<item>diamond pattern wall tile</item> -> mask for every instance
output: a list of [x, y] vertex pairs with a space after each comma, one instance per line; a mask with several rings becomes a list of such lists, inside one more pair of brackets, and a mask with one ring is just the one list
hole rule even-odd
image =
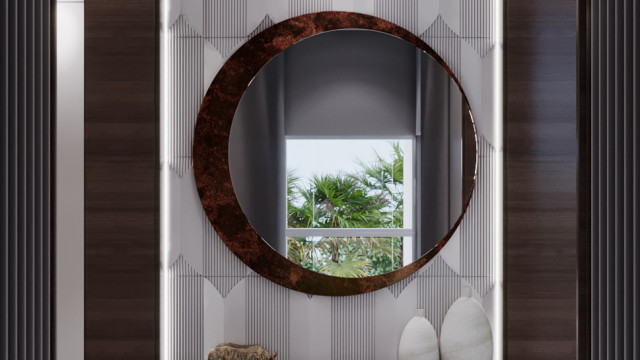
[[437, 52], [449, 66], [452, 69], [453, 73], [457, 75], [460, 69], [460, 41], [459, 37], [444, 21], [442, 17], [438, 15], [435, 21], [430, 25], [428, 29], [419, 36], [423, 40]]
[[207, 40], [216, 50], [221, 56], [225, 60], [236, 50], [243, 44], [246, 42], [247, 38], [243, 37], [226, 37], [224, 38], [207, 38]]
[[417, 277], [417, 273], [414, 273], [406, 278], [388, 287], [387, 288], [388, 291], [397, 299], [401, 294], [406, 287]]
[[418, 294], [417, 307], [425, 310], [425, 317], [431, 322], [439, 336], [442, 323], [447, 310], [460, 296], [461, 279], [457, 276], [420, 276], [417, 278]]

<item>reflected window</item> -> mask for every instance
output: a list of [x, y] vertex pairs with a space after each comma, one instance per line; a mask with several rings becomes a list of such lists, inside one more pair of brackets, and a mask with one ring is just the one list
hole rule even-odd
[[286, 140], [287, 202], [286, 230], [288, 259], [308, 269], [334, 276], [345, 277], [355, 277], [379, 275], [399, 269], [413, 260], [412, 238], [416, 235], [413, 228], [414, 200], [414, 139], [309, 139], [291, 138]]

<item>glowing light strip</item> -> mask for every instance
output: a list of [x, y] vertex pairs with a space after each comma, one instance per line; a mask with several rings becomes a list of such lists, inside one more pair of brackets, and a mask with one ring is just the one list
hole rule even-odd
[[161, 297], [160, 301], [161, 311], [160, 315], [161, 326], [160, 333], [161, 337], [160, 352], [160, 359], [169, 360], [170, 356], [170, 307], [168, 263], [170, 227], [169, 206], [169, 170], [168, 166], [169, 154], [169, 92], [170, 86], [169, 53], [168, 19], [169, 9], [169, 0], [162, 0], [161, 5], [161, 38], [160, 51], [161, 57], [160, 61], [161, 71], [161, 116], [160, 120], [161, 128], [161, 139], [160, 148], [161, 154], [160, 164], [161, 178], [160, 184], [161, 192], [160, 202], [161, 224], [161, 290]]
[[503, 0], [496, 0], [494, 11], [495, 46], [494, 72], [494, 138], [496, 153], [496, 161], [494, 167], [494, 209], [494, 225], [496, 230], [494, 261], [496, 279], [494, 303], [494, 359], [503, 360], [503, 244], [503, 28]]

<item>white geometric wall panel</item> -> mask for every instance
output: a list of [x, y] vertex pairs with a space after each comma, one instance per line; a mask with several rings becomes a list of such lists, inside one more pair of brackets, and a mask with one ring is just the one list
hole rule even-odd
[[439, 14], [436, 19], [427, 30], [420, 35], [420, 38], [428, 44], [440, 55], [455, 74], [458, 73], [460, 62], [460, 40], [458, 35], [448, 26]]
[[183, 258], [179, 257], [177, 261], [170, 267], [169, 293], [171, 297], [169, 325], [170, 329], [170, 353], [172, 359], [201, 359], [203, 355], [203, 331], [204, 311], [203, 278], [197, 274]]
[[[170, 177], [172, 265], [170, 269], [170, 359], [205, 359], [208, 349], [219, 343], [228, 342], [259, 344], [272, 352], [277, 351], [279, 360], [296, 359], [396, 359], [398, 344], [403, 328], [417, 309], [425, 309], [425, 315], [439, 334], [446, 310], [460, 296], [462, 286], [472, 286], [474, 297], [480, 299], [488, 314], [501, 310], [493, 308], [494, 259], [493, 196], [493, 172], [496, 152], [492, 145], [492, 61], [495, 31], [492, 11], [497, 0], [171, 0], [171, 23], [168, 35], [171, 89], [169, 100], [170, 146], [169, 159], [162, 159], [175, 174]], [[438, 256], [417, 273], [385, 289], [363, 295], [347, 297], [308, 296], [279, 286], [257, 275], [232, 254], [216, 234], [199, 204], [191, 171], [191, 150], [194, 127], [201, 100], [215, 75], [228, 57], [249, 39], [273, 24], [301, 14], [326, 10], [353, 11], [377, 16], [401, 25], [420, 37], [435, 50], [454, 71], [469, 97], [480, 134], [479, 176], [469, 209], [458, 230]]]
[[332, 10], [332, 0], [289, 0], [289, 17], [293, 17], [304, 14], [311, 13], [315, 12], [328, 11]]
[[169, 30], [170, 36], [169, 48], [170, 60], [170, 72], [169, 85], [171, 89], [169, 103], [171, 140], [169, 146], [169, 165], [180, 177], [191, 168], [191, 161], [192, 135], [200, 104], [204, 95], [203, 76], [204, 61], [203, 50], [203, 40], [187, 21], [186, 17], [181, 15]]
[[375, 0], [374, 13], [375, 16], [385, 19], [401, 26], [415, 34], [418, 32], [418, 0], [393, 1], [383, 0]]
[[439, 334], [441, 325], [447, 310], [452, 303], [460, 296], [461, 288], [461, 283], [459, 275], [452, 270], [444, 261], [440, 256], [435, 256], [424, 268], [419, 271], [419, 275], [416, 279], [417, 285], [417, 307], [425, 310], [425, 317], [431, 322], [435, 329], [437, 334]]
[[332, 321], [331, 332], [331, 336], [332, 360], [366, 360], [374, 358], [374, 353], [375, 297], [373, 293], [369, 293], [361, 295], [344, 297], [333, 297], [331, 301], [331, 317]]
[[496, 33], [495, 8], [497, 5], [495, 0], [461, 0], [461, 16], [460, 20], [461, 26], [461, 35], [478, 53], [483, 58], [493, 46]]
[[204, 0], [204, 36], [208, 38], [241, 38], [246, 36], [247, 0]]
[[480, 296], [484, 296], [493, 285], [495, 277], [494, 240], [496, 235], [496, 231], [493, 219], [494, 205], [493, 183], [494, 171], [494, 155], [495, 151], [482, 135], [479, 139], [479, 160], [478, 173], [483, 175], [478, 177], [471, 202], [466, 216], [460, 227], [461, 241], [461, 274], [473, 287]]
[[252, 276], [247, 279], [246, 327], [247, 337], [247, 341], [252, 344], [259, 344], [273, 352], [274, 350], [278, 352], [278, 359], [289, 359], [289, 310], [290, 306], [289, 301], [290, 291], [262, 277]]

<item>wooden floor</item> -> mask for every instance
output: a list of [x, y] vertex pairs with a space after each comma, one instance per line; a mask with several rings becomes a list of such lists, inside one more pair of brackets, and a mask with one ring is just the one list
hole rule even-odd
[[576, 177], [577, 165], [576, 109], [576, 0], [506, 0], [506, 7], [506, 146], [505, 171], [506, 231], [505, 235], [506, 319], [506, 354], [509, 359], [576, 359], [577, 203]]

